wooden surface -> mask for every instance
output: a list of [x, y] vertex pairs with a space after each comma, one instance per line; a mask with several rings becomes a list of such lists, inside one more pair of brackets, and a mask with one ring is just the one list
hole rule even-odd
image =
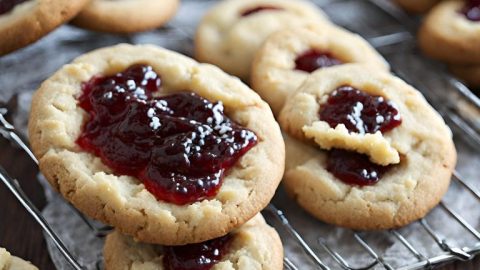
[[[23, 258], [32, 262], [42, 270], [55, 269], [46, 249], [46, 244], [40, 228], [27, 213], [24, 209], [9, 192], [3, 184], [0, 184], [0, 198], [2, 207], [0, 207], [0, 246], [7, 248], [13, 254]], [[7, 169], [12, 177], [18, 179], [27, 194], [39, 208], [42, 208], [45, 204], [42, 188], [36, 180], [36, 176], [37, 172], [36, 167], [21, 150], [13, 148], [0, 137], [0, 165]], [[480, 257], [472, 262], [465, 263], [459, 262], [446, 266], [437, 268], [443, 270], [476, 270], [480, 269]]]

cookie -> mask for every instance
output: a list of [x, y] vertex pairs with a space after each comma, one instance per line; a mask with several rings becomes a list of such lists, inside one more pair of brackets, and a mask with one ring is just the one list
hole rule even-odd
[[480, 64], [478, 65], [450, 65], [449, 68], [450, 71], [461, 80], [465, 82], [468, 85], [473, 88], [480, 88]]
[[38, 270], [38, 268], [33, 265], [29, 262], [25, 261], [22, 259], [11, 255], [6, 249], [2, 248], [0, 248], [0, 270]]
[[[178, 263], [191, 263], [201, 261], [208, 261], [197, 259], [202, 255], [213, 260], [212, 264], [206, 263], [202, 265], [206, 269], [210, 265], [212, 270], [230, 269], [247, 270], [278, 270], [283, 269], [283, 249], [281, 241], [276, 231], [266, 224], [262, 216], [259, 214], [251, 220], [222, 238], [206, 242], [202, 249], [199, 244], [176, 247], [165, 247], [135, 242], [131, 237], [125, 236], [118, 232], [114, 232], [107, 236], [104, 249], [105, 265], [106, 269], [176, 269], [180, 269]], [[214, 256], [215, 251], [219, 251], [220, 256]], [[173, 265], [178, 267], [168, 267]]]
[[256, 51], [270, 34], [286, 28], [303, 25], [307, 23], [329, 24], [324, 14], [314, 4], [301, 0], [227, 0], [219, 3], [204, 16], [196, 32], [195, 45], [195, 55], [198, 60], [216, 65], [228, 73], [239, 77], [245, 81], [249, 80], [251, 64]]
[[0, 35], [2, 40], [0, 43], [0, 55], [4, 55], [33, 43], [73, 17], [88, 3], [88, 0], [50, 1], [51, 0], [8, 0], [0, 2]]
[[288, 96], [298, 88], [311, 72], [319, 68], [324, 68], [345, 63], [361, 63], [385, 70], [389, 69], [387, 62], [360, 36], [334, 26], [326, 26], [311, 25], [307, 27], [297, 27], [280, 31], [271, 35], [257, 52], [252, 67], [251, 86], [271, 107], [275, 115], [278, 115]]
[[413, 13], [424, 13], [428, 11], [437, 4], [441, 0], [394, 0], [395, 4], [396, 3], [402, 8], [408, 12]]
[[179, 4], [179, 0], [164, 0], [160, 1], [154, 0], [122, 0], [118, 1], [106, 0], [93, 0], [73, 19], [72, 23], [77, 26], [87, 29], [95, 31], [114, 33], [131, 33], [144, 31], [156, 28], [162, 26], [174, 16]]
[[480, 50], [477, 49], [480, 47], [480, 16], [474, 12], [480, 5], [473, 0], [471, 5], [467, 2], [459, 0], [443, 1], [433, 8], [425, 19], [419, 31], [418, 38], [418, 42], [420, 47], [425, 54], [433, 58], [453, 64], [480, 64]]
[[228, 75], [212, 65], [200, 64], [185, 56], [154, 46], [118, 45], [89, 53], [66, 65], [43, 83], [33, 98], [29, 124], [29, 136], [32, 148], [39, 161], [40, 169], [55, 189], [83, 213], [111, 225], [142, 242], [169, 245], [179, 245], [204, 241], [221, 236], [244, 223], [266, 206], [274, 194], [284, 171], [284, 145], [279, 128], [267, 104], [253, 91], [236, 78]]
[[400, 227], [425, 216], [439, 201], [448, 188], [451, 175], [456, 163], [456, 153], [451, 132], [440, 116], [426, 101], [420, 93], [397, 77], [378, 69], [367, 69], [357, 63], [320, 70], [312, 74], [299, 89], [287, 101], [280, 115], [280, 123], [285, 132], [287, 160], [284, 181], [286, 191], [307, 211], [324, 222], [359, 230], [380, 230]]

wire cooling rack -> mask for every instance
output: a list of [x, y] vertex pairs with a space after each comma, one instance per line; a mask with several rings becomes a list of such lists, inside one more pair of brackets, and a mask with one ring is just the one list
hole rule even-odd
[[[454, 132], [456, 140], [466, 141], [473, 149], [480, 149], [480, 100], [464, 85], [444, 71], [442, 67], [418, 54], [415, 47], [414, 33], [418, 24], [417, 20], [406, 15], [386, 0], [370, 0], [366, 1], [350, 0], [317, 0], [318, 4], [329, 14], [334, 22], [367, 38], [383, 55], [391, 65], [393, 72], [418, 88], [441, 114]], [[435, 224], [436, 220], [423, 219], [409, 226], [417, 226], [417, 230], [436, 244], [439, 251], [432, 255], [424, 252], [404, 234], [401, 229], [381, 232], [382, 236], [392, 242], [398, 243], [406, 249], [411, 258], [406, 265], [392, 265], [391, 258], [379, 251], [371, 237], [366, 233], [351, 231], [349, 241], [353, 241], [361, 247], [363, 256], [371, 258], [360, 265], [352, 263], [350, 259], [352, 254], [327, 240], [326, 235], [319, 235], [313, 239], [301, 232], [302, 228], [295, 226], [291, 216], [282, 209], [276, 207], [278, 200], [274, 201], [263, 212], [267, 219], [284, 237], [283, 242], [294, 241], [302, 252], [304, 259], [309, 261], [311, 266], [307, 268], [294, 261], [288, 251], [284, 259], [285, 269], [346, 269], [350, 270], [385, 269], [410, 270], [431, 268], [455, 260], [470, 260], [480, 253], [480, 234], [478, 225], [472, 225], [471, 218], [465, 216], [444, 200], [436, 207], [447, 214], [450, 221], [463, 228], [463, 234], [447, 238], [437, 229], [443, 224]], [[0, 166], [0, 179], [39, 224], [47, 236], [74, 269], [78, 270], [87, 269], [64, 243], [25, 194], [17, 181], [10, 177], [5, 169]], [[0, 134], [27, 153], [33, 161], [38, 162], [15, 128], [4, 117], [7, 113], [7, 108], [0, 108]], [[456, 188], [456, 194], [470, 193], [472, 203], [469, 207], [478, 207], [480, 202], [480, 190], [470, 179], [466, 179], [456, 170], [453, 175], [453, 183]], [[95, 237], [103, 237], [112, 229], [93, 222], [71, 207], [71, 211], [80, 217]], [[177, 26], [168, 26], [163, 30], [166, 35], [184, 35], [184, 39], [191, 40], [194, 28]], [[474, 240], [467, 245], [458, 245], [456, 240], [466, 238], [467, 234]], [[102, 269], [102, 261], [99, 257], [95, 268]], [[432, 79], [442, 89], [432, 89]], [[215, 1], [202, 1], [207, 5]]]

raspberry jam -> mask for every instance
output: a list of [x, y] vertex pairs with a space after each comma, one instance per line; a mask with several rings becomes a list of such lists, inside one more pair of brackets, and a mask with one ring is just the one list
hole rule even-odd
[[329, 97], [326, 103], [321, 106], [320, 113], [320, 119], [328, 123], [333, 128], [340, 124], [344, 124], [350, 132], [357, 132], [361, 134], [370, 133], [374, 133], [378, 131], [385, 132], [393, 129], [401, 124], [402, 120], [398, 110], [393, 103], [380, 96], [373, 96], [350, 86], [341, 86], [334, 91]]
[[334, 149], [329, 151], [327, 161], [327, 170], [333, 174], [336, 177], [346, 183], [352, 185], [358, 185], [363, 186], [372, 185], [378, 182], [382, 176], [391, 166], [383, 166], [371, 163], [367, 155], [365, 155], [350, 151], [337, 149]]
[[244, 17], [260, 12], [265, 11], [278, 11], [283, 10], [282, 8], [273, 6], [260, 6], [258, 7], [257, 7], [249, 9], [246, 10], [241, 13], [241, 16]]
[[463, 13], [466, 17], [468, 19], [471, 21], [478, 22], [480, 22], [480, 0], [467, 0], [465, 6], [462, 8], [461, 13]]
[[232, 238], [230, 235], [229, 235], [201, 243], [182, 246], [168, 247], [164, 247], [164, 252], [163, 263], [167, 270], [209, 270], [217, 263], [218, 263], [227, 252], [229, 248]]
[[318, 69], [323, 68], [334, 66], [342, 64], [342, 62], [334, 57], [331, 53], [319, 52], [315, 50], [310, 50], [297, 57], [295, 61], [295, 69], [303, 71], [310, 73]]
[[134, 65], [124, 71], [111, 76], [98, 76], [83, 84], [83, 92], [79, 99], [79, 106], [89, 113], [89, 118], [76, 142], [82, 149], [96, 155], [117, 174], [129, 175], [138, 178], [157, 199], [181, 205], [198, 201], [214, 196], [220, 187], [226, 171], [234, 165], [238, 159], [257, 143], [257, 136], [251, 131], [241, 127], [226, 116], [221, 102], [213, 103], [193, 93], [186, 92], [160, 97], [154, 97], [161, 85], [161, 79], [149, 65]]
[[8, 12], [12, 10], [15, 6], [19, 4], [28, 1], [26, 0], [0, 0], [0, 15]]
[[[339, 124], [344, 124], [350, 132], [357, 132], [361, 134], [374, 133], [378, 131], [385, 132], [389, 131], [400, 125], [402, 121], [399, 111], [393, 103], [380, 96], [373, 96], [350, 86], [341, 86], [334, 91], [329, 97], [326, 103], [321, 106], [320, 113], [320, 119], [327, 122], [333, 129]], [[364, 186], [375, 184], [391, 166], [383, 166], [375, 164], [370, 161], [368, 156], [354, 152], [335, 149], [329, 152], [327, 160], [327, 170], [344, 182], [348, 184]]]

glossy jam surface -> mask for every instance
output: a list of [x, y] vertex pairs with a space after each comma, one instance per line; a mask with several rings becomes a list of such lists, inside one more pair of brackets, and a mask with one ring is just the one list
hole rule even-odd
[[108, 77], [98, 76], [83, 84], [83, 92], [79, 99], [79, 106], [89, 113], [89, 118], [85, 124], [82, 133], [77, 140], [77, 144], [83, 149], [96, 155], [117, 174], [134, 176], [141, 180], [145, 186], [157, 199], [181, 205], [198, 201], [214, 196], [220, 187], [225, 173], [244, 154], [257, 143], [257, 137], [253, 132], [234, 123], [226, 116], [221, 102], [213, 103], [195, 94], [187, 92], [159, 97], [154, 97], [154, 93], [158, 92], [161, 84], [161, 78], [147, 65], [134, 65], [124, 71]]
[[6, 13], [10, 11], [17, 5], [27, 1], [28, 0], [0, 0], [0, 15]]
[[232, 239], [230, 235], [226, 236], [201, 243], [182, 246], [170, 247], [164, 247], [164, 257], [163, 261], [167, 270], [208, 270], [221, 260], [223, 256], [227, 253]]
[[331, 53], [320, 52], [313, 50], [309, 50], [296, 58], [295, 63], [296, 65], [294, 69], [304, 71], [310, 73], [318, 69], [328, 67], [334, 66], [342, 64], [342, 62], [334, 57]]
[[273, 6], [260, 6], [252, 8], [246, 10], [241, 13], [241, 16], [244, 17], [257, 13], [264, 11], [278, 11], [283, 10], [282, 8]]
[[465, 5], [462, 9], [461, 11], [466, 17], [468, 19], [471, 21], [478, 22], [480, 22], [480, 0], [467, 0]]
[[359, 185], [361, 186], [372, 185], [378, 182], [382, 176], [391, 166], [386, 166], [386, 167], [370, 162], [369, 157], [365, 155], [345, 150], [334, 149], [328, 152], [327, 165], [327, 170], [333, 174], [336, 177], [346, 183], [352, 185]]
[[[378, 131], [385, 132], [389, 131], [402, 124], [402, 120], [399, 111], [393, 103], [380, 96], [373, 96], [350, 86], [341, 86], [330, 95], [326, 103], [321, 106], [320, 115], [320, 119], [329, 123], [333, 129], [339, 124], [344, 124], [350, 132], [357, 132], [361, 134], [374, 133]], [[357, 153], [344, 150], [334, 149], [328, 153], [327, 164], [327, 170], [344, 182], [348, 184], [362, 186], [375, 184], [391, 166], [386, 167], [372, 163], [367, 155]]]
[[399, 111], [393, 103], [380, 96], [373, 96], [350, 86], [341, 86], [330, 95], [326, 103], [321, 106], [320, 115], [320, 119], [327, 122], [333, 129], [339, 124], [344, 124], [350, 132], [357, 132], [361, 134], [370, 133], [374, 133], [378, 131], [386, 132], [400, 125], [402, 121]]

